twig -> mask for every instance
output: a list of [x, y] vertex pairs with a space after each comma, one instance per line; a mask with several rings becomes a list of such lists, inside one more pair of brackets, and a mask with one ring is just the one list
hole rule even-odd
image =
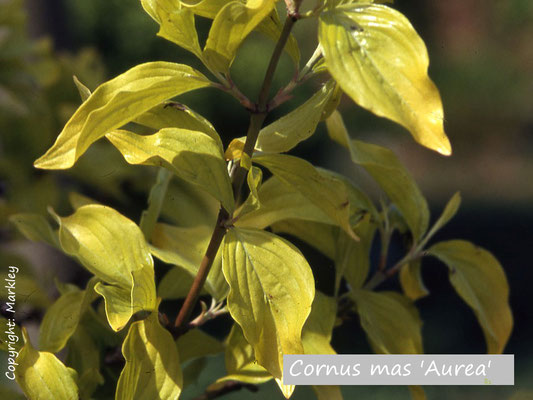
[[[226, 232], [226, 221], [231, 217], [226, 209], [221, 207], [217, 219], [209, 244], [193, 283], [175, 321], [174, 330], [178, 337], [186, 329], [187, 323], [198, 300], [199, 296], [224, 236]], [[259, 96], [257, 106], [251, 116], [250, 123], [244, 147], [244, 153], [251, 157], [257, 140], [258, 135], [268, 112], [267, 105], [269, 95], [275, 71], [282, 53], [296, 20], [295, 18], [288, 15], [285, 21], [282, 32], [277, 43], [270, 60]], [[246, 174], [246, 169], [239, 165], [233, 170], [232, 179], [234, 196], [238, 204], [242, 187]]]

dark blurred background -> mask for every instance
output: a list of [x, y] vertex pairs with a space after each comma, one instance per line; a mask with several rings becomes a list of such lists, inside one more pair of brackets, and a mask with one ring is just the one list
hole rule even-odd
[[[505, 268], [510, 284], [515, 327], [505, 353], [516, 354], [516, 387], [427, 387], [429, 399], [533, 399], [533, 334], [531, 286], [533, 282], [533, 265], [530, 252], [533, 248], [533, 56], [533, 0], [484, 1], [480, 0], [414, 1], [398, 0], [394, 6], [406, 14], [427, 45], [431, 60], [430, 74], [443, 96], [447, 133], [453, 145], [453, 156], [446, 158], [417, 145], [406, 131], [359, 108], [346, 97], [340, 107], [351, 135], [392, 148], [412, 173], [429, 201], [434, 219], [455, 191], [462, 192], [463, 202], [457, 217], [436, 236], [435, 240], [465, 238], [493, 252]], [[165, 60], [189, 64], [204, 71], [195, 57], [156, 36], [157, 26], [142, 9], [139, 0], [41, 1], [0, 0], [0, 229], [2, 269], [5, 265], [28, 265], [40, 274], [44, 289], [41, 307], [53, 296], [53, 277], [57, 274], [68, 280], [82, 281], [78, 267], [50, 249], [23, 241], [5, 219], [15, 212], [37, 212], [45, 215], [48, 204], [60, 212], [68, 213], [66, 193], [73, 189], [116, 207], [136, 221], [145, 203], [145, 195], [153, 176], [151, 169], [128, 168], [117, 152], [102, 140], [93, 146], [72, 171], [45, 173], [33, 169], [32, 164], [51, 144], [80, 101], [71, 77], [75, 75], [92, 90], [100, 83], [144, 61]], [[448, 281], [446, 268], [434, 260], [426, 260], [422, 273], [431, 295], [417, 302], [424, 322], [423, 333], [426, 353], [483, 353], [486, 349], [481, 331], [471, 310], [456, 296]], [[227, 143], [234, 137], [246, 134], [247, 114], [234, 99], [212, 89], [182, 96], [180, 100], [209, 119]], [[344, 174], [378, 198], [377, 188], [364, 173], [354, 167], [344, 149], [329, 141], [322, 125], [313, 137], [299, 145], [292, 153]], [[274, 44], [254, 34], [242, 46], [231, 73], [243, 92], [255, 99]], [[371, 352], [357, 320], [334, 335], [333, 346], [341, 353]], [[395, 387], [344, 387], [345, 398], [375, 399], [408, 398], [408, 389]], [[304, 63], [316, 47], [316, 34], [313, 22], [301, 21], [294, 32], [301, 46]], [[295, 98], [273, 113], [272, 120], [299, 104], [319, 87], [320, 78], [295, 91]], [[196, 386], [183, 395], [200, 390], [223, 365], [222, 358], [214, 358]], [[274, 83], [277, 89], [291, 78], [291, 60], [284, 55]], [[280, 398], [273, 384], [265, 384], [255, 399]], [[208, 20], [197, 19], [201, 42], [207, 36]], [[294, 399], [307, 399], [311, 394], [307, 388], [297, 389]], [[312, 263], [325, 262], [316, 253], [304, 248], [313, 258]], [[227, 396], [234, 399], [250, 397], [245, 392]], [[382, 288], [398, 288], [393, 281]], [[68, 271], [56, 266], [68, 265]]]

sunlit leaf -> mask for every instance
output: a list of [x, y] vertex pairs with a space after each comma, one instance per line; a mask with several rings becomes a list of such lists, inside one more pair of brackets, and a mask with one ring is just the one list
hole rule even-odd
[[[288, 151], [304, 140], [308, 139], [315, 131], [320, 120], [325, 107], [328, 103], [334, 92], [334, 84], [331, 80], [325, 86], [302, 105], [261, 130], [256, 143], [255, 150], [265, 153], [282, 153]], [[240, 138], [233, 141], [226, 152], [226, 160], [238, 153], [233, 149], [242, 147], [235, 142], [237, 141], [244, 143], [246, 138]]]
[[276, 378], [282, 379], [282, 354], [302, 354], [301, 330], [311, 310], [311, 306], [314, 296], [314, 279], [310, 268], [305, 259], [293, 245], [281, 238], [268, 232], [258, 230], [234, 228], [229, 230], [225, 237], [223, 271], [230, 288], [227, 306], [233, 318], [242, 328], [245, 338], [253, 346], [255, 356], [259, 363]]
[[61, 246], [66, 253], [77, 258], [85, 267], [103, 281], [95, 285], [95, 291], [104, 296], [106, 303], [106, 309], [109, 321], [114, 330], [120, 330], [134, 313], [143, 310], [154, 310], [156, 297], [154, 278], [153, 261], [142, 233], [137, 225], [111, 208], [99, 205], [87, 205], [81, 207], [71, 216], [62, 218], [58, 217], [60, 224], [59, 234]]
[[483, 330], [487, 344], [487, 352], [493, 354], [502, 353], [512, 331], [513, 320], [509, 304], [509, 286], [503, 268], [495, 257], [488, 251], [463, 240], [451, 240], [438, 243], [428, 250], [428, 254], [435, 256], [447, 265], [450, 270], [449, 276], [452, 284], [459, 295], [474, 311]]
[[219, 200], [230, 213], [234, 208], [233, 193], [230, 180], [222, 153], [215, 140], [203, 132], [174, 128], [165, 128], [152, 135], [143, 136], [127, 131], [122, 130], [110, 132], [106, 136], [123, 155], [126, 161], [131, 164], [139, 164], [165, 167], [184, 179], [202, 188]]
[[198, 41], [198, 37], [195, 26], [194, 14], [190, 9], [182, 8], [179, 0], [141, 0], [141, 3], [146, 12], [160, 25], [159, 36], [168, 40], [190, 51], [201, 58], [201, 49]]
[[183, 384], [182, 372], [177, 348], [171, 334], [158, 323], [157, 313], [153, 313], [146, 319], [133, 323], [123, 344], [122, 350], [126, 363], [118, 381], [115, 399], [129, 400], [134, 399], [144, 400], [163, 399], [177, 399], [180, 395]]
[[66, 169], [72, 167], [77, 160], [87, 149], [90, 145], [108, 132], [119, 128], [160, 103], [180, 94], [203, 87], [209, 86], [210, 82], [201, 74], [188, 66], [166, 62], [150, 62], [135, 67], [98, 87], [73, 115], [67, 123], [54, 144], [46, 153], [34, 163], [35, 167], [46, 169]]
[[399, 12], [384, 5], [356, 3], [337, 7], [321, 13], [319, 25], [319, 40], [323, 50], [327, 68], [346, 93], [358, 104], [377, 115], [393, 120], [408, 129], [418, 143], [445, 155], [451, 154], [451, 146], [444, 132], [442, 103], [438, 90], [427, 74], [429, 61], [425, 45], [408, 20]]
[[280, 180], [294, 189], [298, 191], [311, 202], [323, 211], [332, 221], [336, 223], [355, 239], [356, 237], [350, 224], [350, 203], [346, 187], [343, 182], [329, 175], [320, 172], [311, 164], [304, 160], [293, 156], [278, 154], [264, 155], [254, 157], [253, 161], [267, 168]]
[[[260, 208], [260, 201], [258, 191], [262, 184], [262, 172], [260, 168], [253, 166], [248, 170], [247, 176], [247, 183], [250, 190], [249, 196], [238, 211], [239, 218], [252, 212]], [[242, 165], [242, 159], [241, 161], [241, 167]]]
[[22, 331], [25, 343], [16, 360], [18, 364], [15, 371], [15, 375], [17, 382], [25, 394], [29, 399], [48, 400], [69, 400], [78, 399], [78, 388], [76, 384], [77, 376], [76, 372], [72, 369], [67, 367], [51, 353], [38, 351], [34, 349], [30, 341], [26, 331], [23, 327]]
[[91, 93], [90, 89], [88, 89], [74, 74], [73, 79], [73, 80], [77, 88], [81, 98], [82, 102], [84, 102], [90, 97]]
[[422, 323], [416, 309], [407, 298], [396, 292], [375, 292], [361, 289], [350, 293], [355, 302], [357, 311], [360, 317], [361, 324], [367, 335], [369, 341], [376, 353], [383, 354], [418, 354], [423, 352], [422, 347], [421, 327]]
[[220, 137], [217, 132], [208, 120], [185, 105], [173, 102], [168, 102], [152, 108], [138, 117], [134, 119], [135, 123], [148, 127], [157, 131], [166, 128], [177, 128], [194, 131], [199, 131], [205, 133], [215, 140], [222, 150], [222, 143]]
[[249, 33], [265, 18], [271, 13], [274, 7], [275, 0], [249, 0], [245, 3], [238, 1], [230, 1], [217, 14], [212, 24], [203, 54], [205, 62], [215, 71], [224, 73], [228, 72], [237, 50]]
[[[195, 277], [208, 245], [212, 232], [212, 228], [201, 226], [190, 228], [186, 228], [176, 227], [165, 224], [157, 224], [152, 235], [152, 241], [153, 245], [150, 250], [154, 256], [166, 263], [173, 264], [183, 268], [188, 273], [191, 278]], [[221, 252], [218, 252], [206, 280], [205, 288], [216, 300], [221, 300], [226, 296], [228, 289], [227, 284], [222, 273], [222, 267]], [[165, 290], [169, 291], [170, 287], [165, 286]], [[169, 281], [166, 285], [170, 285]]]
[[196, 14], [209, 19], [214, 19], [218, 13], [228, 2], [228, 0], [180, 0], [180, 3], [185, 7], [189, 7]]

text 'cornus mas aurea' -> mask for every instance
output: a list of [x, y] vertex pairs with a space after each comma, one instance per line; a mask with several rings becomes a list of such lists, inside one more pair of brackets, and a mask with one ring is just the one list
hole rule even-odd
[[[429, 294], [420, 277], [424, 256], [434, 256], [450, 267], [450, 281], [460, 297], [472, 308], [484, 332], [489, 353], [502, 353], [512, 329], [508, 284], [500, 263], [487, 251], [461, 239], [429, 244], [434, 234], [456, 214], [461, 196], [454, 194], [440, 217], [432, 225], [426, 200], [409, 172], [391, 150], [350, 137], [337, 108], [343, 93], [364, 109], [402, 125], [419, 144], [446, 156], [452, 149], [443, 128], [443, 111], [439, 92], [429, 77], [426, 46], [406, 17], [392, 7], [372, 1], [248, 0], [141, 0], [142, 7], [159, 26], [158, 35], [191, 52], [204, 64], [203, 72], [186, 65], [169, 62], [150, 62], [136, 66], [91, 91], [76, 79], [83, 100], [49, 150], [34, 163], [40, 169], [71, 169], [94, 142], [106, 138], [134, 169], [150, 169], [155, 175], [147, 206], [137, 223], [114, 209], [78, 194], [71, 196], [73, 212], [63, 217], [50, 210], [54, 223], [40, 215], [18, 214], [11, 219], [29, 239], [44, 241], [74, 258], [93, 275], [84, 288], [58, 283], [60, 297], [46, 311], [40, 329], [39, 345], [32, 344], [24, 329], [24, 342], [17, 359], [17, 381], [28, 398], [50, 400], [102, 398], [102, 393], [115, 392], [115, 399], [177, 399], [203, 370], [206, 356], [224, 354], [226, 367], [206, 390], [209, 397], [274, 380], [288, 399], [296, 388], [283, 384], [283, 354], [336, 354], [330, 343], [333, 329], [346, 329], [336, 314], [358, 315], [371, 347], [378, 353], [423, 353], [421, 322], [414, 301]], [[354, 164], [369, 172], [389, 201], [376, 204], [349, 179], [286, 153], [313, 135], [323, 121], [331, 138], [345, 147]], [[178, 95], [207, 88], [220, 90], [238, 100], [250, 113], [249, 130], [236, 134], [227, 149], [211, 123], [185, 105], [172, 102]], [[234, 84], [231, 67], [244, 41], [255, 31], [274, 44], [258, 97], [250, 99]], [[335, 273], [335, 285], [329, 293], [318, 292], [312, 269], [298, 248], [280, 235], [287, 234], [311, 245], [329, 259]], [[318, 32], [316, 51], [302, 67], [299, 45], [291, 31], [303, 19], [314, 21]], [[305, 84], [315, 88], [314, 94], [277, 120], [265, 125], [267, 114], [290, 98], [294, 89]], [[408, 246], [401, 260], [389, 266], [387, 251], [393, 231], [403, 236]], [[209, 335], [200, 328], [214, 318], [225, 318], [233, 323], [225, 339]], [[272, 88], [274, 72], [284, 52], [293, 62], [284, 87]], [[315, 386], [318, 399], [342, 399], [339, 386]], [[212, 20], [205, 44], [200, 41], [195, 27], [197, 17]], [[120, 369], [114, 376], [104, 364], [103, 354], [113, 348]], [[380, 283], [398, 275], [402, 292], [377, 291]], [[382, 259], [373, 267], [369, 254], [375, 236], [380, 240]], [[410, 388], [413, 398], [426, 398], [421, 387]], [[200, 297], [211, 298], [211, 305], [196, 307]], [[182, 298], [173, 313], [163, 306]], [[193, 224], [175, 216], [194, 215]], [[66, 348], [66, 358], [56, 356]]]

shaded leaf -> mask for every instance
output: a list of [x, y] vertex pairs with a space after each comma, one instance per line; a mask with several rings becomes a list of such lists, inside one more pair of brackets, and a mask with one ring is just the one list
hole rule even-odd
[[[279, 15], [275, 6], [270, 15], [261, 21], [261, 23], [257, 26], [256, 30], [271, 39], [275, 43], [277, 43], [281, 34], [283, 28], [283, 24], [280, 20]], [[284, 49], [293, 61], [296, 67], [298, 67], [300, 62], [300, 51], [297, 40], [295, 39], [294, 35], [290, 34]]]
[[[200, 226], [192, 228], [186, 228], [176, 227], [165, 224], [157, 224], [153, 232], [152, 241], [153, 245], [150, 250], [154, 256], [166, 263], [173, 264], [181, 267], [188, 272], [191, 278], [195, 277], [208, 245], [212, 233], [212, 229], [204, 226]], [[221, 300], [226, 296], [228, 289], [227, 284], [222, 273], [222, 268], [221, 251], [219, 251], [216, 256], [206, 281], [205, 288], [215, 299]]]
[[255, 384], [260, 384], [269, 381], [273, 377], [264, 368], [257, 363], [254, 354], [253, 348], [246, 340], [241, 328], [238, 324], [234, 324], [226, 341], [225, 358], [225, 363], [227, 375], [217, 380], [210, 388], [212, 389], [220, 383], [233, 380], [246, 383]]
[[426, 231], [429, 223], [429, 211], [427, 203], [416, 183], [410, 174], [392, 151], [380, 146], [350, 139], [346, 130], [339, 120], [340, 114], [334, 113], [331, 118], [335, 121], [334, 125], [328, 125], [328, 129], [332, 127], [329, 134], [342, 144], [348, 144], [352, 161], [365, 169], [380, 186], [394, 204], [399, 208], [416, 241], [419, 240]]
[[77, 160], [87, 149], [94, 142], [109, 132], [122, 126], [162, 102], [183, 93], [200, 88], [209, 86], [210, 82], [201, 74], [188, 66], [166, 62], [150, 62], [135, 67], [98, 87], [91, 95], [78, 109], [67, 123], [54, 144], [47, 152], [34, 163], [35, 167], [46, 169], [66, 169], [72, 167]]
[[216, 339], [199, 329], [193, 329], [178, 338], [176, 342], [181, 363], [184, 363], [191, 360], [220, 353], [225, 350], [223, 344]]
[[476, 315], [484, 333], [487, 345], [487, 352], [491, 354], [498, 354], [502, 353], [512, 331], [513, 320], [509, 304], [509, 286], [503, 268], [495, 257], [488, 251], [463, 240], [451, 240], [438, 243], [431, 247], [427, 252], [444, 262], [450, 269], [450, 281], [459, 295], [473, 310]]
[[429, 293], [423, 282], [421, 274], [421, 260], [419, 259], [409, 263], [405, 265], [400, 269], [399, 278], [404, 294], [412, 300], [416, 300], [423, 297], [427, 296]]
[[417, 310], [407, 298], [396, 292], [375, 292], [361, 289], [352, 292], [351, 295], [355, 302], [362, 326], [374, 351], [379, 354], [418, 354], [422, 353], [421, 323]]
[[252, 346], [258, 362], [276, 378], [282, 379], [282, 354], [301, 354], [303, 350], [301, 339], [302, 328], [311, 310], [311, 306], [314, 296], [314, 280], [311, 270], [304, 257], [292, 244], [273, 234], [258, 230], [233, 228], [225, 235], [223, 271], [230, 288], [227, 306], [233, 318], [242, 328], [245, 338]]
[[84, 326], [79, 326], [74, 335], [70, 338], [68, 346], [67, 364], [75, 369], [79, 375], [78, 384], [80, 395], [80, 400], [91, 399], [94, 392], [98, 386], [104, 384], [104, 379], [100, 372], [100, 353], [99, 349], [89, 333], [87, 333]]
[[26, 238], [33, 241], [44, 242], [56, 248], [59, 248], [59, 242], [57, 232], [53, 230], [50, 224], [46, 218], [38, 214], [23, 213], [10, 216], [9, 219]]
[[448, 202], [445, 207], [441, 215], [432, 227], [424, 239], [422, 245], [426, 243], [444, 226], [454, 217], [458, 210], [460, 206], [461, 202], [461, 197], [459, 192], [456, 192]]
[[328, 70], [346, 93], [358, 104], [377, 115], [393, 120], [409, 130], [417, 142], [444, 155], [451, 155], [451, 146], [444, 132], [442, 103], [438, 90], [427, 74], [429, 61], [425, 45], [408, 20], [399, 12], [389, 7], [375, 4], [350, 4], [322, 12], [319, 22], [319, 38]]

